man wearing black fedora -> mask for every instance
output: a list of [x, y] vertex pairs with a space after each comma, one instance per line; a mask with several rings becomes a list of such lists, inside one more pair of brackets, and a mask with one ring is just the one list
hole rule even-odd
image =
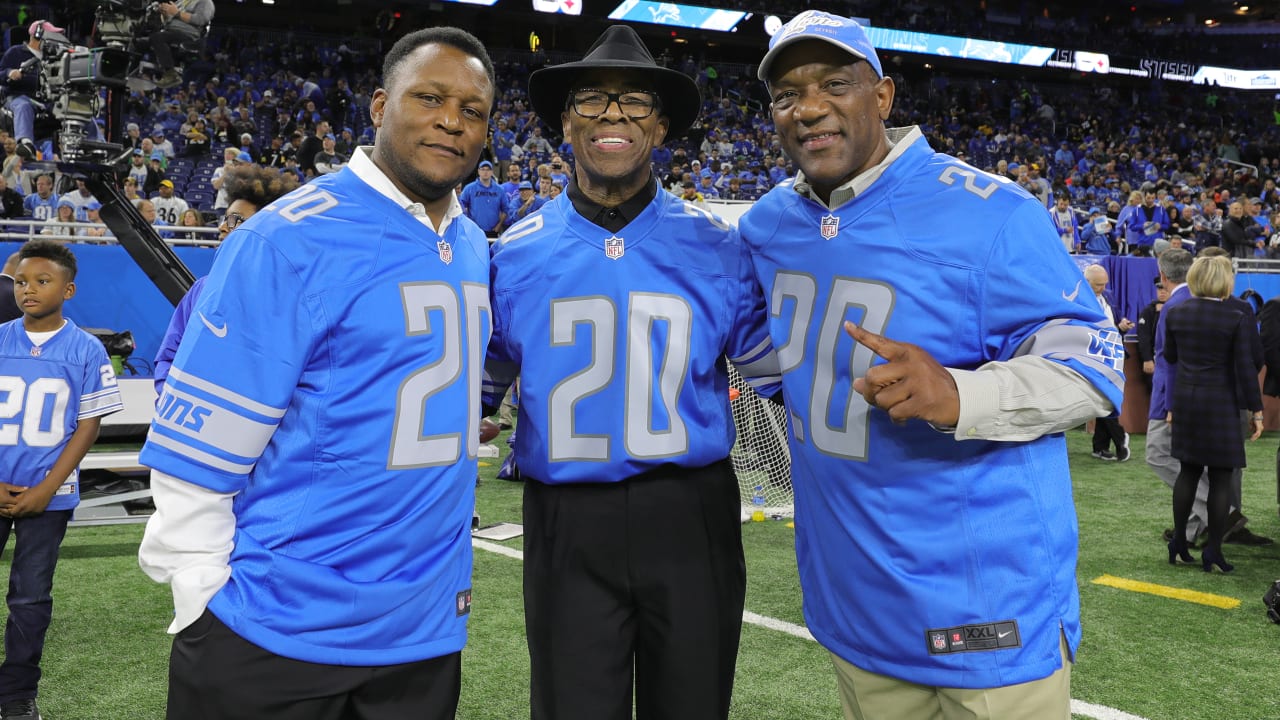
[[719, 720], [728, 716], [745, 593], [738, 487], [728, 456], [734, 440], [725, 362], [728, 358], [767, 397], [780, 389], [777, 360], [767, 337], [765, 303], [735, 230], [723, 220], [659, 188], [651, 170], [651, 151], [666, 140], [683, 135], [698, 116], [701, 95], [690, 77], [657, 65], [633, 29], [614, 25], [597, 40], [583, 60], [538, 70], [530, 77], [529, 98], [544, 124], [562, 128], [578, 162], [566, 192], [507, 229], [495, 248], [490, 272], [494, 321], [484, 384], [485, 404], [495, 408], [517, 373], [521, 374], [520, 439], [514, 450], [524, 478], [526, 628], [531, 659], [531, 704], [533, 720], [630, 720], [633, 705], [640, 720]]

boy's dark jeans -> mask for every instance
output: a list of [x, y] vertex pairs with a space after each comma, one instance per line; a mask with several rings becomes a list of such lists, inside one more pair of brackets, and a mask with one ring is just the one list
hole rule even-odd
[[0, 518], [0, 550], [6, 547], [11, 533], [15, 535], [6, 601], [9, 612], [4, 635], [5, 657], [0, 667], [0, 704], [36, 697], [41, 673], [40, 665], [46, 634], [52, 615], [52, 584], [59, 551], [72, 511], [45, 511], [37, 516], [18, 518]]

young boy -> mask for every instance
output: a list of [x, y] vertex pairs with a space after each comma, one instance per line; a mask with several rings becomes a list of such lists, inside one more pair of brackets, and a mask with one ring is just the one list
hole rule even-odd
[[40, 719], [36, 701], [44, 639], [52, 614], [51, 589], [59, 548], [73, 509], [78, 503], [78, 465], [98, 435], [100, 418], [123, 407], [111, 363], [101, 342], [62, 317], [62, 305], [75, 294], [76, 257], [65, 246], [48, 240], [34, 240], [20, 248], [13, 292], [24, 316], [0, 325], [0, 551], [13, 531], [16, 536], [11, 563], [4, 662], [0, 663], [0, 719]]

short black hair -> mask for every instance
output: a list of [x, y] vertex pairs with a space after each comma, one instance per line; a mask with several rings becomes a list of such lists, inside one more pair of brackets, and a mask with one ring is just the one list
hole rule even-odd
[[254, 205], [259, 210], [284, 195], [298, 187], [297, 177], [292, 173], [284, 173], [275, 168], [252, 166], [242, 166], [227, 170], [223, 177], [228, 204], [239, 199]]
[[471, 33], [455, 27], [441, 26], [422, 29], [406, 35], [395, 43], [384, 59], [382, 74], [384, 88], [391, 86], [400, 64], [411, 54], [420, 47], [435, 43], [451, 46], [479, 60], [484, 68], [489, 81], [495, 92], [497, 87], [495, 71], [491, 60], [484, 45]]
[[19, 250], [19, 262], [31, 258], [40, 258], [49, 260], [62, 267], [66, 273], [68, 281], [74, 281], [77, 274], [78, 268], [76, 257], [65, 245], [51, 240], [37, 239], [25, 243]]

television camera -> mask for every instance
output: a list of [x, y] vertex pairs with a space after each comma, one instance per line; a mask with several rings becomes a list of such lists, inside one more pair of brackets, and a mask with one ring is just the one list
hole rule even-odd
[[103, 108], [104, 90], [108, 109], [107, 128], [117, 134], [123, 93], [136, 73], [142, 56], [134, 50], [160, 25], [159, 3], [135, 0], [100, 0], [96, 14], [96, 36], [102, 46], [90, 48], [76, 46], [61, 33], [40, 30], [42, 43], [41, 61], [33, 59], [28, 63], [40, 65], [38, 100], [58, 123], [57, 136], [60, 156], [65, 160], [112, 164], [122, 160], [122, 146], [104, 142], [95, 123]]
[[88, 188], [102, 204], [101, 217], [120, 243], [168, 300], [176, 305], [195, 278], [118, 188], [118, 177], [125, 167], [131, 150], [118, 143], [106, 141], [95, 123], [105, 103], [107, 139], [119, 139], [124, 96], [138, 76], [145, 39], [160, 26], [159, 3], [136, 0], [99, 0], [96, 16], [96, 35], [101, 47], [78, 47], [62, 34], [41, 28], [41, 59], [33, 58], [21, 69], [34, 72], [39, 64], [39, 87], [36, 98], [57, 121], [58, 159], [56, 167], [65, 177], [84, 178]]

